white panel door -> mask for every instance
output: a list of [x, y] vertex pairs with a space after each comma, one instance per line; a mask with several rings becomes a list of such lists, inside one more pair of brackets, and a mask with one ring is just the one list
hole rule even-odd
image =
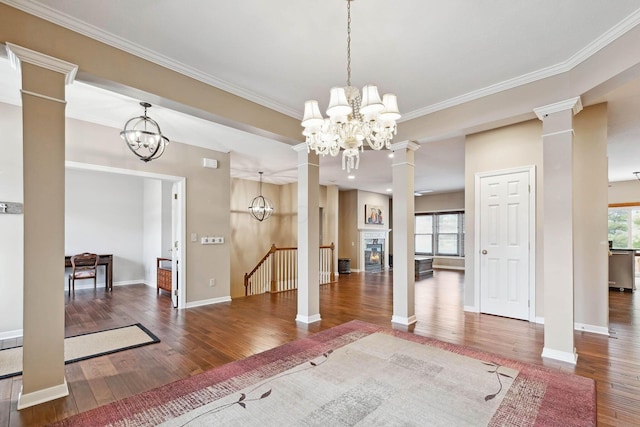
[[529, 288], [530, 284], [529, 237], [530, 214], [529, 203], [529, 172], [517, 172], [517, 173], [480, 177], [480, 247], [480, 312], [525, 320], [529, 320]]

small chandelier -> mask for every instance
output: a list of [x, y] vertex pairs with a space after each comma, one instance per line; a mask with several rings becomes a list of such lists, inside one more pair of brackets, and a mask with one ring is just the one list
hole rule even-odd
[[273, 205], [269, 199], [265, 198], [262, 194], [262, 176], [263, 172], [259, 172], [260, 176], [260, 193], [258, 197], [253, 198], [249, 206], [249, 212], [253, 218], [261, 222], [269, 218], [274, 210]]
[[306, 138], [308, 152], [315, 150], [316, 154], [336, 156], [343, 148], [342, 168], [349, 172], [353, 169], [358, 169], [359, 163], [359, 151], [364, 150], [363, 141], [366, 140], [371, 149], [378, 150], [385, 148], [390, 149], [391, 142], [397, 131], [396, 121], [401, 117], [398, 108], [396, 95], [392, 94], [384, 94], [381, 101], [377, 86], [369, 84], [363, 87], [362, 97], [356, 87], [351, 86], [351, 4], [352, 0], [347, 0], [347, 87], [333, 87], [330, 92], [330, 99], [329, 106], [326, 112], [329, 117], [323, 118], [316, 100], [306, 101], [302, 123], [304, 129], [302, 133]]
[[152, 105], [146, 102], [139, 102], [144, 109], [144, 115], [130, 119], [125, 123], [124, 130], [120, 132], [120, 136], [124, 140], [131, 151], [144, 162], [148, 162], [161, 156], [169, 143], [169, 139], [163, 135], [157, 122], [147, 116], [147, 111]]

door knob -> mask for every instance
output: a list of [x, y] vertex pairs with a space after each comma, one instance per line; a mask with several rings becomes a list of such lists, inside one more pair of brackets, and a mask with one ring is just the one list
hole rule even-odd
[[482, 253], [484, 255], [488, 254], [487, 253], [487, 250], [482, 250], [481, 254]]

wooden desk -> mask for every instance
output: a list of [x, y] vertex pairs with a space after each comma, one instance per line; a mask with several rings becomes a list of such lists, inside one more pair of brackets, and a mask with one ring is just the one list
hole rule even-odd
[[[98, 265], [101, 265], [105, 267], [105, 275], [106, 289], [112, 292], [113, 284], [113, 254], [102, 254], [98, 256]], [[65, 256], [65, 268], [71, 268], [71, 256]]]

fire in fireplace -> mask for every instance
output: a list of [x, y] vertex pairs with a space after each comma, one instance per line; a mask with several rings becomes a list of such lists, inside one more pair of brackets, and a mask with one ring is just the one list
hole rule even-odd
[[365, 266], [365, 272], [381, 272], [383, 268], [384, 252], [384, 239], [366, 239], [365, 242], [365, 250], [364, 254]]

